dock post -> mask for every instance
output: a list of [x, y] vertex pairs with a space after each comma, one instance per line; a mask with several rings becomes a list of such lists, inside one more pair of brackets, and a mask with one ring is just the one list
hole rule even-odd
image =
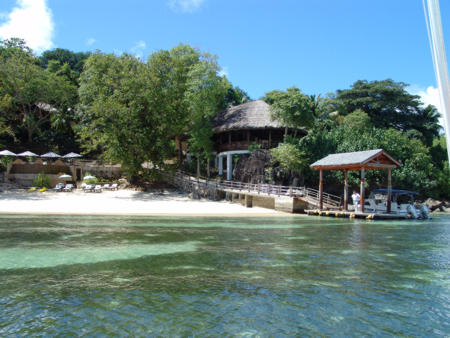
[[363, 166], [361, 169], [361, 183], [360, 192], [360, 196], [361, 212], [364, 213], [364, 202], [365, 190], [364, 183], [365, 169]]
[[319, 188], [319, 209], [322, 210], [323, 208], [323, 170], [320, 170]]
[[344, 170], [345, 178], [344, 196], [344, 210], [347, 211], [348, 211], [348, 169], [346, 169]]
[[388, 168], [388, 179], [387, 196], [387, 213], [390, 214], [391, 212], [391, 197], [392, 191], [391, 174], [391, 168]]

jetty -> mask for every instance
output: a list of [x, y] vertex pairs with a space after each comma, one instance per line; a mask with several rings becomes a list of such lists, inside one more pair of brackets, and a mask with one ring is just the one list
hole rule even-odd
[[[178, 187], [187, 192], [198, 193], [206, 197], [214, 198], [218, 196], [218, 192], [229, 193], [229, 198], [232, 202], [241, 204], [246, 207], [262, 207], [288, 213], [305, 213], [309, 215], [355, 218], [376, 219], [405, 219], [405, 214], [391, 213], [390, 193], [392, 189], [391, 182], [391, 170], [402, 165], [382, 149], [374, 150], [330, 155], [311, 165], [311, 168], [318, 170], [320, 175], [319, 190], [305, 187], [297, 187], [258, 183], [248, 183], [230, 180], [202, 178], [187, 173], [179, 172], [172, 174], [165, 172], [161, 172], [166, 181]], [[388, 195], [386, 212], [364, 212], [364, 196], [365, 192], [364, 181], [364, 174], [366, 170], [374, 170], [377, 169], [388, 169]], [[344, 172], [344, 201], [341, 197], [323, 192], [323, 170], [338, 170]], [[361, 212], [349, 211], [348, 198], [348, 171], [361, 171]]]

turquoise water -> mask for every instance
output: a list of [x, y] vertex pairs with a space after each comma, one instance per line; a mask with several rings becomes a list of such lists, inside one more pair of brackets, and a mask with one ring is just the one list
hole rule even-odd
[[437, 337], [450, 335], [450, 216], [440, 215], [429, 221], [375, 221], [339, 219], [326, 217], [242, 218], [183, 218], [48, 216], [0, 216], [0, 337], [54, 336], [77, 336], [100, 337], [104, 336], [187, 337], [307, 337], [390, 336]]

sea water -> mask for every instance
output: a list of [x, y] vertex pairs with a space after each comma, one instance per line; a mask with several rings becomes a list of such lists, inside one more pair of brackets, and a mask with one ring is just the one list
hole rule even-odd
[[229, 337], [278, 337], [419, 336], [428, 337], [449, 336], [450, 329], [450, 216], [439, 215], [428, 221], [376, 221], [339, 219], [328, 217], [213, 218], [179, 217], [29, 216], [0, 216], [0, 337], [62, 336]]

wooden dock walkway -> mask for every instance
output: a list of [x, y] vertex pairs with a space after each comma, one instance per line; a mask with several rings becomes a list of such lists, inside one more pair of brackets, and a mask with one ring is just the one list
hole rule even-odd
[[406, 215], [392, 214], [371, 213], [363, 212], [346, 211], [332, 210], [324, 210], [320, 211], [318, 209], [314, 210], [304, 210], [310, 216], [323, 216], [334, 217], [351, 218], [368, 219], [372, 219], [376, 220], [380, 219], [389, 220], [402, 220], [406, 219]]

